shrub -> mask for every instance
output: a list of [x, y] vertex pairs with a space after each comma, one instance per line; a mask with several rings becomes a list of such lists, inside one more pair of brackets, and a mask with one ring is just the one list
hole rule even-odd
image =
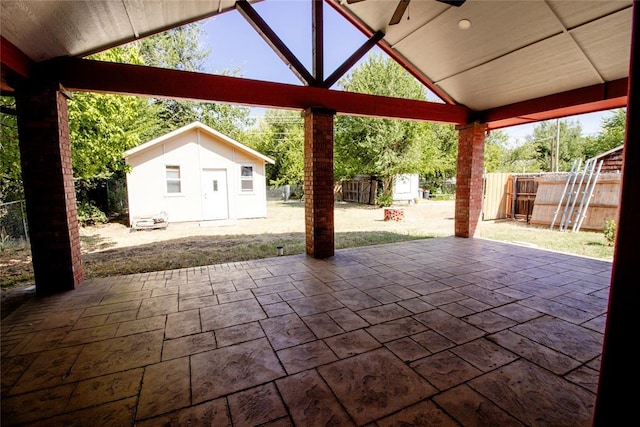
[[107, 216], [98, 208], [94, 205], [83, 201], [78, 204], [78, 220], [81, 226], [100, 224], [103, 224], [108, 222]]
[[376, 197], [376, 202], [377, 206], [382, 208], [391, 206], [393, 203], [393, 196], [390, 194], [381, 194]]
[[605, 222], [603, 229], [604, 236], [610, 246], [614, 245], [616, 234], [616, 224], [614, 220], [610, 219]]

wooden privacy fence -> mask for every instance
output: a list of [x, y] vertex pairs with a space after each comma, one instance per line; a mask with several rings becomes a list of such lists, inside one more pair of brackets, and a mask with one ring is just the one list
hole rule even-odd
[[484, 191], [482, 216], [483, 220], [490, 220], [512, 218], [525, 218], [528, 220], [532, 213], [536, 195], [537, 185], [536, 178], [541, 174], [485, 173], [484, 186]]
[[509, 179], [511, 175], [510, 173], [489, 173], [485, 174], [484, 185], [484, 192], [482, 214], [482, 219], [486, 220], [505, 219], [507, 216], [510, 192], [508, 188]]
[[[600, 174], [593, 190], [584, 219], [580, 227], [581, 230], [602, 231], [606, 221], [610, 219], [618, 221], [620, 178], [620, 173], [605, 173]], [[544, 226], [550, 226], [557, 211], [564, 191], [567, 175], [551, 175], [538, 178], [538, 188], [530, 224]], [[585, 182], [578, 186], [573, 190], [580, 194], [585, 192], [587, 183]], [[562, 215], [562, 208], [557, 218]], [[555, 224], [557, 227], [559, 219], [557, 219]], [[569, 230], [573, 225], [572, 221]]]

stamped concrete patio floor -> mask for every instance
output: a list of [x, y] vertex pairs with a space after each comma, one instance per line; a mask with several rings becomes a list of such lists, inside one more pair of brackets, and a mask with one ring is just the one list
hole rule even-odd
[[255, 261], [88, 280], [77, 290], [45, 298], [33, 298], [2, 321], [2, 426], [27, 425], [153, 426], [157, 425], [382, 426], [456, 426], [591, 426], [606, 313], [611, 263], [478, 239], [448, 237], [336, 251], [335, 257], [321, 261], [304, 256], [286, 256]]

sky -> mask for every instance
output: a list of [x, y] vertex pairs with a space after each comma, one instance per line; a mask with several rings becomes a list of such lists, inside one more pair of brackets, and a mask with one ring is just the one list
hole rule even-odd
[[[301, 85], [300, 81], [240, 14], [233, 12], [221, 14], [207, 20], [204, 25], [205, 35], [204, 39], [210, 51], [205, 71], [216, 73], [235, 70], [244, 78]], [[312, 68], [311, 15], [311, 2], [307, 0], [271, 0], [252, 4], [254, 8], [265, 21], [310, 72]], [[365, 36], [330, 7], [324, 3], [324, 76], [329, 75], [366, 41]], [[604, 111], [560, 119], [579, 121], [582, 127], [582, 135], [594, 135], [599, 132], [603, 118], [612, 114], [608, 111]], [[511, 145], [524, 141], [525, 137], [533, 133], [535, 123], [502, 129], [509, 135]], [[251, 116], [262, 116], [264, 109], [252, 108]], [[376, 47], [369, 52], [384, 54], [380, 48]]]

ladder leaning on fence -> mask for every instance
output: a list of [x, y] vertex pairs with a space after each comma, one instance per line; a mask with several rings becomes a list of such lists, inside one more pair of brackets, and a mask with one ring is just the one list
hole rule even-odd
[[579, 231], [583, 222], [599, 176], [602, 165], [602, 159], [596, 164], [596, 159], [590, 159], [585, 162], [584, 169], [581, 170], [582, 161], [580, 159], [573, 162], [571, 169], [567, 177], [563, 191], [552, 221], [550, 228], [553, 229], [559, 214], [562, 210], [562, 215], [557, 230], [566, 231], [571, 224], [573, 233]]

